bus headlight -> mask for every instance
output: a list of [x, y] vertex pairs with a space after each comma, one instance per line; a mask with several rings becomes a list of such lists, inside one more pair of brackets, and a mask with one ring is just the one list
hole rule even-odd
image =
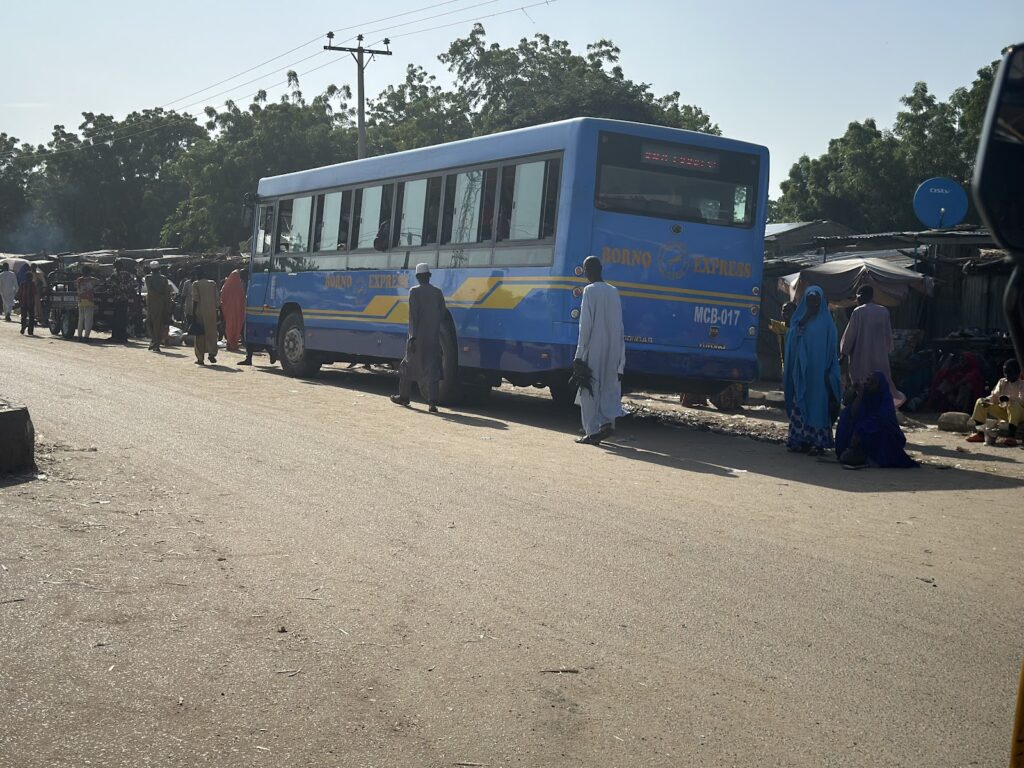
[[571, 318], [575, 320], [579, 318], [580, 314], [580, 313], [579, 309], [573, 309], [570, 313]]
[[760, 295], [760, 287], [755, 285], [752, 289], [752, 293], [755, 297]]
[[750, 311], [752, 315], [756, 317], [758, 315], [759, 311], [759, 307], [755, 305], [750, 307]]
[[756, 337], [757, 333], [757, 327], [755, 326], [750, 326], [748, 329], [748, 336], [751, 337]]

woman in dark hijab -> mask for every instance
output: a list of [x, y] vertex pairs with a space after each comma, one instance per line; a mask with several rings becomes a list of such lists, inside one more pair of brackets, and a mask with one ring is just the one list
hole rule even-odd
[[836, 432], [836, 455], [845, 467], [857, 468], [873, 465], [878, 467], [909, 468], [919, 465], [905, 453], [906, 439], [898, 423], [892, 394], [884, 373], [876, 371], [858, 389], [841, 413]]

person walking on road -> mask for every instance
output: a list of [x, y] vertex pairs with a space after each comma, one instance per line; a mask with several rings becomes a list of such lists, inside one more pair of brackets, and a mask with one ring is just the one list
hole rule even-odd
[[37, 322], [42, 322], [45, 324], [47, 319], [44, 314], [43, 305], [44, 298], [47, 294], [48, 288], [48, 283], [45, 275], [41, 267], [36, 267], [33, 274], [33, 278], [36, 283], [36, 302], [35, 302]]
[[845, 468], [855, 469], [870, 466], [889, 468], [912, 468], [920, 465], [905, 453], [906, 438], [899, 425], [891, 391], [883, 372], [879, 371], [871, 375], [866, 382], [857, 385], [846, 397], [847, 403], [840, 415], [835, 434], [836, 456]]
[[870, 285], [862, 285], [857, 292], [857, 306], [853, 311], [840, 343], [840, 354], [848, 360], [850, 378], [853, 385], [862, 384], [880, 370], [884, 375], [892, 393], [895, 405], [898, 409], [907, 398], [896, 389], [892, 381], [889, 356], [893, 348], [893, 340], [890, 314], [887, 308], [874, 302], [874, 288]]
[[391, 397], [392, 402], [407, 407], [410, 402], [413, 380], [417, 382], [422, 396], [427, 400], [429, 413], [438, 413], [439, 382], [443, 375], [440, 336], [441, 325], [447, 313], [443, 291], [430, 284], [431, 274], [429, 265], [425, 263], [416, 264], [415, 274], [419, 284], [410, 289], [409, 302], [408, 336], [406, 354], [399, 367], [400, 376], [399, 393]]
[[196, 365], [204, 365], [204, 355], [208, 356], [210, 362], [215, 364], [218, 347], [217, 310], [219, 303], [216, 281], [201, 278], [197, 269], [190, 287], [191, 313]]
[[75, 282], [78, 302], [78, 317], [77, 332], [80, 340], [89, 340], [93, 326], [95, 309], [95, 292], [97, 285], [97, 280], [92, 275], [92, 269], [88, 266], [83, 266], [81, 276], [77, 278]]
[[111, 281], [111, 293], [113, 308], [113, 315], [111, 325], [111, 341], [123, 344], [128, 343], [128, 326], [130, 307], [133, 298], [136, 293], [136, 278], [127, 270], [123, 264], [118, 264]]
[[601, 261], [596, 256], [588, 256], [583, 263], [584, 272], [590, 284], [584, 289], [580, 311], [578, 347], [575, 356], [574, 371], [583, 371], [584, 382], [578, 389], [576, 404], [580, 406], [584, 436], [576, 441], [582, 444], [598, 445], [613, 433], [616, 418], [623, 415], [621, 404], [621, 383], [625, 362], [625, 346], [623, 321], [620, 297], [617, 289], [603, 281], [603, 269]]
[[824, 294], [819, 286], [809, 286], [792, 319], [785, 350], [784, 389], [786, 410], [790, 420], [787, 447], [791, 451], [817, 456], [834, 446], [832, 425], [842, 399], [836, 327], [825, 303]]
[[232, 352], [240, 352], [240, 340], [245, 318], [245, 285], [242, 274], [242, 270], [234, 270], [226, 278], [220, 292], [220, 300], [224, 322], [226, 349]]
[[23, 336], [27, 332], [29, 336], [34, 335], [34, 330], [36, 323], [36, 306], [38, 289], [34, 276], [30, 270], [26, 268], [22, 274], [23, 278], [20, 282], [17, 293], [17, 297], [20, 305], [21, 323], [20, 332]]
[[153, 261], [149, 264], [150, 272], [145, 276], [146, 296], [146, 316], [147, 332], [150, 339], [149, 350], [158, 351], [165, 337], [165, 327], [167, 326], [171, 303], [172, 293], [170, 282], [159, 270], [159, 262]]
[[5, 318], [6, 322], [11, 322], [11, 315], [18, 289], [18, 282], [16, 276], [7, 262], [0, 264], [0, 301], [2, 301]]

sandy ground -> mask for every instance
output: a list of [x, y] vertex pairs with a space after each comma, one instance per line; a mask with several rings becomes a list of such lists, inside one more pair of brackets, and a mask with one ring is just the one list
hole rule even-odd
[[218, 365], [199, 370], [187, 349], [156, 355], [144, 349], [24, 337], [0, 322], [0, 396], [29, 404], [39, 434], [41, 478], [11, 478], [0, 485], [0, 765], [7, 766], [682, 766], [986, 766], [1006, 763], [1017, 675], [1024, 655], [1020, 566], [1022, 451], [973, 445], [928, 428], [909, 432], [912, 448], [932, 464], [913, 471], [844, 471], [833, 462], [786, 454], [777, 444], [720, 433], [736, 422], [777, 425], [778, 413], [753, 409], [736, 418], [657, 401], [643, 404], [660, 412], [622, 421], [616, 439], [602, 449], [574, 445], [575, 416], [534, 395], [500, 392], [486, 406], [434, 416], [390, 404], [393, 378], [333, 368], [311, 382], [288, 379], [259, 358], [253, 370], [233, 366], [240, 357], [224, 353]]

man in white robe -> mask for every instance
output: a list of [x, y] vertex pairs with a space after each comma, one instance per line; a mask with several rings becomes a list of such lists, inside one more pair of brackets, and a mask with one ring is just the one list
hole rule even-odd
[[10, 269], [9, 264], [4, 263], [0, 265], [0, 301], [2, 301], [5, 318], [6, 322], [11, 322], [11, 315], [13, 308], [18, 287], [18, 282], [15, 273]]
[[583, 292], [579, 321], [579, 341], [575, 359], [584, 362], [591, 372], [590, 391], [585, 386], [579, 389], [576, 402], [581, 408], [582, 423], [585, 435], [576, 442], [597, 445], [612, 434], [616, 418], [623, 415], [621, 404], [621, 379], [625, 363], [625, 344], [621, 303], [617, 289], [603, 281], [601, 261], [596, 257], [588, 256], [582, 265], [590, 283]]
[[854, 384], [866, 382], [875, 372], [882, 372], [889, 385], [897, 409], [905, 402], [906, 397], [896, 389], [892, 381], [889, 356], [893, 349], [893, 340], [890, 313], [885, 307], [873, 302], [874, 291], [871, 285], [862, 285], [857, 292], [858, 305], [854, 310], [840, 343], [840, 353], [848, 359], [850, 377]]

